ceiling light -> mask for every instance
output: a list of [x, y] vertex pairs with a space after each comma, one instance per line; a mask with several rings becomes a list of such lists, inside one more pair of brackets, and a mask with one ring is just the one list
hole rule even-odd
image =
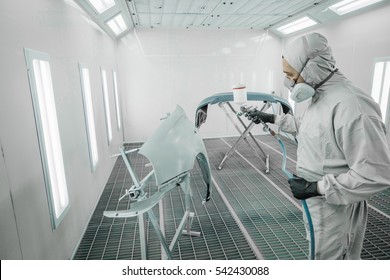
[[284, 34], [289, 34], [317, 24], [317, 22], [306, 16], [297, 20], [277, 28], [278, 31]]
[[118, 14], [118, 15], [111, 19], [112, 20], [107, 21], [107, 24], [111, 29], [114, 33], [116, 35], [118, 35], [127, 29], [127, 27], [121, 14]]
[[340, 2], [329, 7], [331, 10], [339, 15], [343, 15], [350, 12], [357, 10], [375, 3], [382, 1], [383, 0], [345, 0]]
[[115, 5], [115, 0], [88, 0], [92, 6], [96, 9], [96, 11], [100, 14], [104, 12]]

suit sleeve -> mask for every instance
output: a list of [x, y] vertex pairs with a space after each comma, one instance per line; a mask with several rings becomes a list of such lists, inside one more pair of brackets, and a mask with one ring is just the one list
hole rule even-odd
[[377, 118], [364, 115], [363, 114], [351, 121], [344, 124], [340, 127], [335, 129], [335, 135], [338, 145], [342, 150], [349, 168], [348, 172], [338, 175], [326, 174], [321, 182], [326, 199], [331, 204], [343, 205], [363, 201], [368, 199], [372, 196], [386, 189], [390, 186], [390, 153], [383, 123]]
[[300, 118], [294, 116], [290, 114], [284, 114], [280, 115], [276, 115], [275, 120], [275, 124], [279, 126], [282, 131], [293, 134], [294, 136], [298, 134], [299, 132], [300, 122]]

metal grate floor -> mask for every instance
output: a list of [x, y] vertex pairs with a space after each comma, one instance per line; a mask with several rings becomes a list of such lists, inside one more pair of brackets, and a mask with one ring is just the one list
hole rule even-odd
[[[368, 221], [362, 253], [362, 259], [373, 259], [390, 260], [390, 188], [372, 197], [369, 201], [369, 206]], [[280, 169], [282, 158], [280, 151], [279, 145], [275, 138], [269, 135], [257, 137], [260, 142], [262, 147], [266, 153], [270, 155], [270, 173], [266, 175], [274, 182], [277, 184], [281, 183], [280, 188], [284, 190], [287, 195], [294, 199], [287, 184], [286, 178]], [[296, 162], [296, 145], [294, 141], [284, 138], [288, 159], [287, 166], [290, 171], [294, 171]], [[260, 166], [259, 159], [254, 156], [250, 149], [249, 149], [243, 144], [236, 148], [238, 152], [255, 165]], [[228, 138], [223, 141], [229, 145], [233, 145], [237, 138]]]
[[[173, 253], [173, 258], [182, 260], [193, 259], [227, 259], [241, 260], [260, 259], [307, 259], [308, 248], [300, 204], [292, 196], [285, 177], [280, 168], [282, 159], [278, 142], [270, 135], [258, 137], [265, 152], [270, 155], [270, 174], [264, 174], [262, 165], [252, 151], [245, 143], [238, 145], [237, 150], [226, 162], [222, 170], [216, 170], [224, 155], [237, 138], [209, 139], [205, 140], [212, 171], [214, 186], [212, 199], [203, 206], [201, 199], [205, 186], [196, 164], [191, 174], [191, 186], [193, 193], [191, 209], [195, 214], [191, 229], [202, 233], [201, 237], [192, 237], [183, 235]], [[73, 259], [141, 259], [141, 253], [137, 218], [114, 219], [103, 217], [103, 210], [128, 209], [130, 201], [126, 198], [118, 203], [118, 200], [133, 183], [122, 159], [118, 159]], [[369, 220], [362, 255], [362, 259], [390, 259], [390, 189], [370, 199]], [[179, 187], [175, 189], [164, 198], [162, 203], [165, 217], [165, 235], [168, 242], [172, 239], [184, 211], [184, 196]], [[149, 259], [161, 259], [161, 250], [157, 236], [147, 219], [148, 247]], [[142, 178], [150, 171], [150, 167], [144, 167], [148, 160], [135, 152], [129, 158], [138, 176]], [[296, 152], [296, 144], [288, 139], [284, 139], [288, 156], [288, 170], [295, 170]], [[155, 188], [152, 181], [148, 190], [151, 194]], [[130, 149], [138, 147], [142, 144], [129, 144]], [[158, 205], [153, 210], [158, 220]]]
[[[196, 214], [190, 230], [202, 232], [201, 237], [192, 237], [183, 235], [173, 253], [173, 259], [202, 259], [206, 260], [213, 259], [256, 259], [255, 255], [246, 241], [238, 226], [218, 193], [215, 193], [210, 201], [203, 205], [201, 196], [204, 192], [205, 186], [196, 165], [191, 175], [191, 186], [193, 193], [191, 210]], [[104, 210], [125, 209], [130, 205], [125, 197], [119, 204], [118, 200], [133, 183], [121, 158], [118, 158], [114, 168], [79, 246], [73, 259], [141, 259], [141, 253], [137, 218], [117, 219], [111, 219], [103, 216]], [[180, 188], [175, 188], [163, 200], [163, 205], [165, 217], [165, 236], [168, 241], [172, 240], [177, 226], [184, 211], [184, 196]], [[151, 225], [147, 222], [149, 259], [161, 259], [160, 243]], [[150, 167], [144, 167], [148, 160], [139, 154], [131, 154], [130, 161], [138, 176], [142, 178], [150, 171]], [[158, 205], [154, 210], [158, 220]], [[131, 149], [141, 145], [132, 144]], [[152, 184], [148, 192], [153, 192]]]

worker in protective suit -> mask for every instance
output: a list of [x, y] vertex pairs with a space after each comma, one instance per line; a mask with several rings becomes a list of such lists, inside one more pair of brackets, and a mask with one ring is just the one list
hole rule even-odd
[[[368, 213], [367, 200], [372, 196], [390, 187], [390, 153], [385, 134], [385, 127], [382, 121], [380, 108], [370, 96], [357, 87], [336, 68], [334, 59], [326, 38], [319, 33], [312, 33], [297, 39], [288, 44], [282, 58], [283, 71], [286, 75], [285, 84], [291, 91], [291, 97], [296, 103], [312, 98], [301, 118], [297, 118], [289, 114], [283, 115], [275, 115], [257, 112], [249, 114], [248, 118], [258, 123], [260, 119], [266, 122], [278, 124], [283, 131], [298, 134], [297, 163], [296, 175], [288, 181], [294, 197], [306, 200], [312, 217], [315, 235], [315, 259], [360, 259]], [[308, 225], [304, 215], [307, 232]]]

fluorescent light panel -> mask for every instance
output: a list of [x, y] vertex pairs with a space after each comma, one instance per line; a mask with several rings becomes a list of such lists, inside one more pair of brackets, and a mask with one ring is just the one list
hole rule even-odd
[[102, 80], [103, 94], [103, 98], [105, 110], [106, 120], [107, 133], [108, 141], [108, 145], [110, 145], [112, 138], [112, 134], [111, 117], [109, 101], [108, 92], [107, 77], [106, 72], [103, 68], [101, 71]]
[[115, 0], [88, 0], [92, 6], [96, 9], [96, 11], [100, 14], [104, 12], [110, 8], [114, 6], [115, 6]]
[[297, 20], [277, 28], [278, 31], [284, 34], [289, 34], [306, 28], [314, 25], [318, 23], [317, 22], [306, 16]]
[[121, 128], [121, 118], [120, 109], [119, 98], [117, 82], [117, 76], [115, 71], [113, 71], [113, 75], [114, 89], [115, 103], [116, 107], [117, 119], [117, 127], [119, 131]]
[[374, 99], [380, 106], [382, 114], [382, 118], [384, 122], [387, 118], [387, 110], [390, 92], [390, 61], [380, 61], [375, 64], [374, 75], [371, 95]]
[[84, 109], [85, 113], [86, 121], [87, 133], [89, 148], [91, 163], [91, 167], [94, 172], [96, 165], [98, 162], [98, 153], [96, 133], [94, 116], [92, 98], [92, 94], [91, 90], [90, 81], [89, 71], [87, 68], [81, 67], [82, 82], [83, 84], [82, 88], [83, 92]]
[[329, 7], [331, 10], [339, 15], [343, 15], [365, 7], [381, 1], [383, 0], [345, 0], [340, 2]]
[[371, 96], [372, 94], [373, 99], [379, 104], [380, 102], [381, 92], [382, 82], [384, 70], [385, 63], [382, 60], [381, 62], [377, 62], [375, 65], [373, 82]]
[[44, 152], [47, 170], [46, 170], [50, 188], [51, 197], [50, 202], [54, 209], [54, 219], [58, 220], [69, 204], [69, 199], [68, 195], [64, 164], [57, 117], [50, 67], [49, 62], [47, 61], [37, 59], [33, 59], [32, 63], [34, 73], [37, 98], [39, 105], [39, 111], [42, 130], [42, 135], [41, 135], [44, 145]]
[[381, 97], [382, 95], [381, 105], [380, 105], [383, 116], [382, 117], [384, 121], [385, 122], [387, 118], [387, 112], [389, 96], [390, 80], [390, 61], [388, 61], [387, 63], [386, 61], [386, 66], [383, 82], [382, 88], [382, 92]]
[[114, 33], [116, 35], [118, 35], [127, 29], [127, 27], [121, 14], [118, 14], [118, 15], [111, 19], [112, 20], [107, 21], [107, 24], [111, 29]]

